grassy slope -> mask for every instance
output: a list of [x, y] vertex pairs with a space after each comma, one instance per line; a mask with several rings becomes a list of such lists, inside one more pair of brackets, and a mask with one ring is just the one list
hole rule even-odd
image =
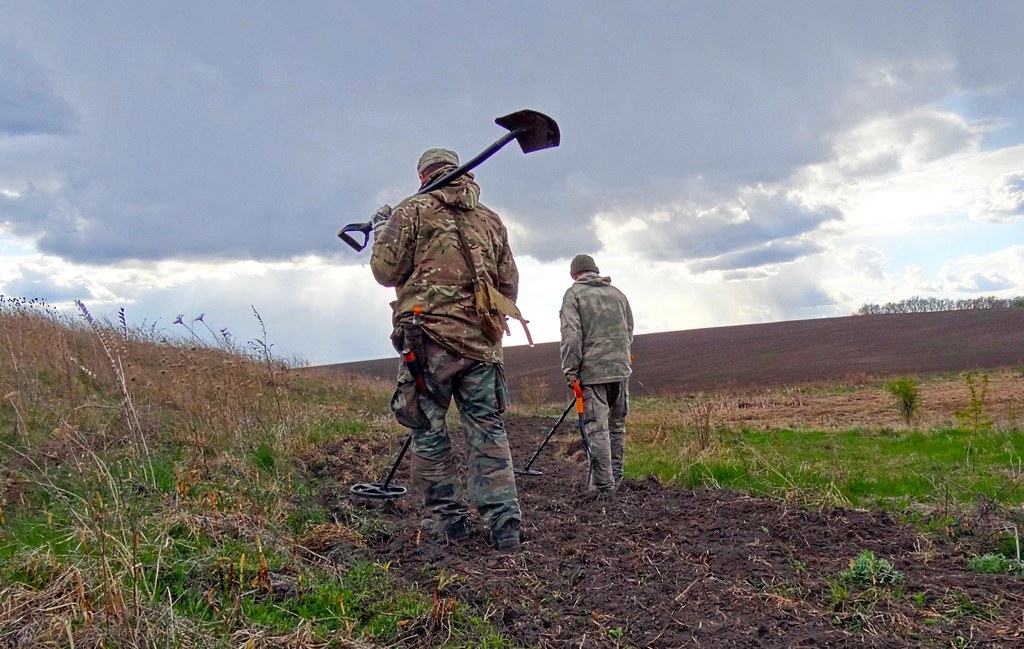
[[387, 410], [388, 387], [364, 379], [309, 381], [295, 377], [256, 341], [253, 353], [158, 340], [157, 334], [130, 330], [126, 325], [67, 318], [43, 305], [6, 299], [0, 306], [0, 396], [0, 641], [27, 646], [240, 646], [355, 647], [371, 642], [394, 642], [418, 626], [443, 622], [452, 628], [453, 645], [503, 644], [481, 620], [462, 610], [443, 610], [433, 596], [397, 582], [385, 567], [366, 559], [330, 560], [323, 553], [340, 545], [358, 549], [369, 535], [389, 533], [377, 519], [354, 509], [342, 519], [329, 520], [316, 488], [297, 467], [317, 453], [317, 445], [344, 435], [396, 435]]
[[[387, 567], [351, 551], [334, 561], [334, 548], [357, 548], [372, 536], [390, 534], [386, 526], [364, 510], [343, 507], [338, 519], [331, 518], [306, 467], [332, 440], [349, 435], [400, 437], [386, 407], [391, 386], [364, 379], [297, 375], [269, 356], [269, 346], [257, 340], [247, 348], [196, 346], [125, 326], [65, 317], [42, 305], [5, 300], [0, 308], [0, 574], [0, 643], [17, 637], [33, 646], [243, 646], [359, 646], [371, 642], [396, 643], [418, 628], [444, 626], [452, 633], [448, 646], [506, 646], [479, 614], [397, 580]], [[851, 429], [852, 414], [837, 422], [799, 420], [797, 413], [848, 407], [842, 399], [862, 391], [848, 386], [817, 386], [778, 394], [700, 394], [683, 399], [638, 399], [633, 407], [627, 471], [633, 476], [652, 474], [682, 483], [729, 486], [818, 505], [943, 506], [941, 524], [950, 528], [957, 500], [977, 502], [979, 493], [1009, 518], [1020, 517], [1022, 436], [1015, 417], [1001, 416], [988, 427], [978, 416], [907, 428], [865, 417], [865, 424]], [[899, 412], [877, 385], [868, 398], [884, 412]], [[793, 418], [756, 419], [751, 413], [788, 411]]]

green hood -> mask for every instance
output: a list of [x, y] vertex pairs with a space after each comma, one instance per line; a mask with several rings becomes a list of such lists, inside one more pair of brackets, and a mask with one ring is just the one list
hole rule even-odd
[[[464, 210], [474, 209], [479, 205], [480, 187], [475, 183], [474, 176], [471, 172], [467, 172], [444, 187], [427, 193], [448, 205]], [[425, 185], [429, 183], [454, 169], [452, 166], [444, 166], [427, 179]]]

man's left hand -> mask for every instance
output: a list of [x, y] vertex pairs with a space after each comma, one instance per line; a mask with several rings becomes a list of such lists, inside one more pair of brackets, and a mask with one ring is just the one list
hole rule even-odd
[[374, 234], [377, 235], [380, 229], [387, 222], [391, 215], [391, 207], [386, 204], [379, 208], [373, 215], [370, 220]]

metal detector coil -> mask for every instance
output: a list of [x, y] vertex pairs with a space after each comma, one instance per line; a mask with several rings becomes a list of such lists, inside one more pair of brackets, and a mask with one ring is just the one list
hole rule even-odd
[[355, 496], [372, 499], [392, 499], [404, 496], [407, 492], [406, 487], [394, 484], [378, 483], [361, 483], [350, 486], [350, 492]]
[[404, 496], [407, 492], [406, 488], [396, 484], [392, 484], [392, 480], [403, 457], [410, 445], [412, 438], [411, 432], [407, 437], [384, 482], [380, 483], [363, 483], [355, 484], [350, 487], [350, 493], [356, 496], [372, 499], [392, 499]]

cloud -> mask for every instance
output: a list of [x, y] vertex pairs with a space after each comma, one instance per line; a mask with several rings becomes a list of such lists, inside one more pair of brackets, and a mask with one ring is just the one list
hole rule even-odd
[[961, 87], [957, 78], [957, 61], [942, 47], [925, 47], [913, 53], [903, 53], [898, 45], [885, 54], [879, 52], [874, 54], [862, 51], [850, 66], [850, 82], [842, 88], [842, 102], [850, 115], [857, 116], [846, 125], [863, 121], [865, 116], [906, 113], [909, 108], [930, 105], [940, 99], [959, 92]]
[[616, 230], [615, 223], [626, 219], [615, 214], [605, 214], [598, 217], [603, 241], [610, 245], [616, 238], [630, 251], [642, 258], [662, 261], [671, 260], [688, 262], [693, 271], [741, 269], [790, 261], [802, 255], [813, 254], [821, 250], [819, 245], [806, 237], [824, 224], [842, 218], [838, 210], [827, 206], [809, 207], [798, 196], [762, 186], [742, 188], [738, 196], [698, 203], [685, 199], [665, 211], [633, 215], [639, 223], [627, 231]]
[[870, 280], [879, 281], [883, 279], [884, 270], [888, 265], [888, 259], [882, 251], [867, 245], [856, 245], [851, 250], [840, 253], [840, 258], [857, 274]]
[[8, 256], [0, 268], [0, 293], [10, 296], [42, 299], [58, 308], [76, 314], [73, 302], [81, 299], [97, 318], [115, 319], [119, 308], [124, 307], [130, 326], [143, 326], [170, 336], [187, 336], [187, 330], [173, 322], [180, 313], [186, 323], [205, 312], [205, 322], [216, 331], [225, 326], [240, 344], [264, 336], [254, 313], [262, 317], [275, 354], [317, 364], [393, 355], [389, 340], [391, 319], [388, 301], [394, 294], [368, 280], [368, 270], [357, 266], [341, 266], [313, 257], [274, 263], [244, 262], [209, 264], [197, 262], [166, 262], [96, 266], [72, 264], [52, 256], [38, 255]]
[[31, 184], [20, 192], [0, 192], [0, 224], [6, 224], [6, 229], [10, 234], [28, 239], [37, 239], [49, 236], [68, 236], [67, 233], [74, 233], [87, 226], [86, 222], [80, 218], [76, 207], [66, 201], [60, 189], [54, 190]]
[[0, 68], [0, 138], [36, 135], [68, 135], [76, 130], [79, 120], [78, 112], [58, 91], [47, 75], [21, 52], [11, 47], [0, 44], [0, 59], [5, 63]]
[[977, 150], [982, 136], [961, 117], [951, 113], [927, 108], [896, 116], [886, 116], [870, 120], [847, 132], [837, 135], [834, 147], [836, 164], [844, 177], [851, 179], [876, 177], [881, 175], [912, 170], [954, 154]]
[[78, 299], [91, 300], [113, 300], [115, 296], [83, 272], [69, 272], [65, 270], [56, 272], [54, 266], [38, 263], [24, 263], [15, 268], [13, 264], [10, 266], [15, 275], [3, 284], [3, 292], [8, 295], [42, 299], [52, 304], [68, 304]]
[[1019, 170], [1002, 175], [994, 181], [989, 188], [988, 194], [978, 199], [972, 208], [970, 213], [971, 219], [1000, 223], [1011, 223], [1016, 222], [1024, 218], [1024, 170]]
[[[811, 241], [769, 241], [764, 244], [750, 248], [728, 253], [709, 259], [689, 263], [688, 267], [695, 273], [701, 273], [716, 270], [731, 270], [735, 271], [760, 268], [790, 262], [811, 255], [819, 253], [825, 249], [821, 244]], [[734, 278], [742, 275], [733, 275]]]
[[[510, 207], [520, 228], [519, 251], [550, 261], [597, 244], [592, 216], [636, 203], [638, 195], [654, 206], [677, 200], [679, 187], [704, 177], [722, 188], [777, 183], [831, 155], [829, 135], [885, 111], [902, 111], [949, 94], [956, 71], [947, 54], [914, 32], [902, 31], [902, 12], [881, 7], [872, 18], [841, 8], [809, 8], [779, 23], [775, 9], [717, 7], [696, 20], [684, 6], [647, 16], [612, 3], [579, 8], [536, 3], [521, 16], [495, 21], [491, 13], [467, 4], [459, 13], [473, 27], [440, 49], [430, 35], [448, 27], [446, 15], [422, 6], [398, 13], [378, 5], [325, 5], [303, 16], [261, 13], [240, 26], [231, 8], [89, 9], [90, 20], [71, 8], [42, 24], [29, 8], [13, 12], [10, 32], [60, 87], [73, 87], [82, 124], [71, 151], [49, 161], [60, 185], [34, 204], [31, 218], [5, 214], [45, 252], [86, 263], [177, 258], [280, 260], [303, 254], [336, 255], [339, 263], [356, 263], [333, 235], [340, 225], [365, 219], [385, 188], [399, 191], [385, 200], [392, 204], [415, 189], [414, 160], [427, 146], [448, 145], [467, 158], [501, 135], [492, 118], [526, 105], [549, 113], [563, 128], [561, 147], [524, 157], [508, 148], [478, 171], [486, 204]], [[880, 32], [893, 37], [865, 43], [859, 36]], [[73, 53], [50, 45], [74, 41]], [[608, 48], [609, 39], [625, 39], [625, 47]], [[912, 44], [923, 42], [927, 52], [915, 53]], [[110, 28], [81, 29], [83, 22]], [[384, 31], [404, 37], [380, 39]]]
[[1012, 279], [997, 272], [975, 272], [966, 275], [962, 275], [956, 278], [953, 288], [958, 291], [976, 293], [996, 292], [1015, 287], [1016, 283]]
[[943, 290], [961, 295], [972, 295], [1004, 292], [1019, 295], [1024, 293], [1024, 245], [1016, 245], [984, 255], [968, 255], [949, 260], [941, 268], [939, 274], [943, 284]]

